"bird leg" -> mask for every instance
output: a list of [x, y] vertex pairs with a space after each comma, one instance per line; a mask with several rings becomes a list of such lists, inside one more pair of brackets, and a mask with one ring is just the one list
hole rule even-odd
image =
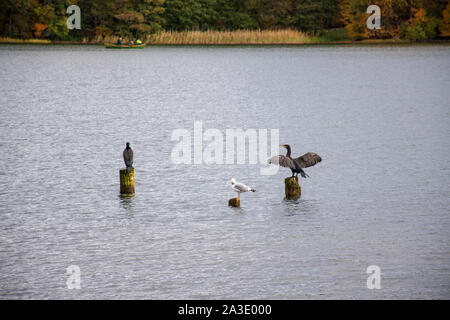
[[303, 170], [300, 172], [302, 177], [304, 178], [309, 177]]

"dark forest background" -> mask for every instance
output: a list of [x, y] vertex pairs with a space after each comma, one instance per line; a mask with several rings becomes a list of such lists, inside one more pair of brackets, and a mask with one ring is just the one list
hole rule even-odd
[[[93, 1], [81, 0], [0, 0], [0, 36], [12, 38], [37, 38], [55, 40], [78, 40], [117, 36], [144, 38], [150, 34], [163, 31], [210, 30], [228, 31], [239, 30], [268, 30], [293, 29], [320, 36], [330, 30], [343, 29], [350, 39], [367, 39], [365, 38], [424, 40], [450, 36], [450, 5], [448, 0], [316, 0], [97, 0]], [[382, 29], [373, 31], [366, 29], [366, 21], [369, 15], [365, 11], [371, 3], [380, 6], [382, 13]], [[68, 30], [66, 23], [68, 15], [65, 10], [74, 3], [81, 8], [81, 30]]]

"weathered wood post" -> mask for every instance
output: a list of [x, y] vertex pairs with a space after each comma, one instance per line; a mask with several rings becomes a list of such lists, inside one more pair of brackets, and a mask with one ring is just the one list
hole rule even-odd
[[234, 207], [240, 207], [240, 198], [231, 198], [233, 199], [229, 199], [228, 205]]
[[286, 199], [293, 200], [297, 200], [301, 195], [301, 188], [299, 185], [297, 176], [293, 177], [291, 177], [285, 178], [285, 191]]
[[120, 193], [123, 195], [133, 195], [135, 192], [135, 170], [133, 167], [129, 173], [128, 173], [126, 168], [122, 169], [120, 169]]

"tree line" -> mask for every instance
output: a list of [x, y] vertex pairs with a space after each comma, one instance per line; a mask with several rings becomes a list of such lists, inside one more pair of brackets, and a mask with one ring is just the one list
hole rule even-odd
[[[226, 31], [241, 30], [266, 30], [293, 29], [319, 35], [331, 29], [344, 28], [351, 39], [386, 38], [417, 40], [433, 39], [439, 37], [450, 37], [450, 5], [448, 0], [94, 0], [1, 0], [0, 5], [0, 36], [14, 38], [39, 38], [55, 40], [88, 40], [116, 36], [144, 39], [147, 35], [163, 31], [210, 30]], [[368, 5], [378, 5], [381, 9], [382, 29], [370, 30], [366, 27], [366, 21], [369, 16], [366, 12]], [[67, 16], [66, 11], [67, 7], [74, 4], [81, 8], [81, 30], [69, 30], [66, 24]]]

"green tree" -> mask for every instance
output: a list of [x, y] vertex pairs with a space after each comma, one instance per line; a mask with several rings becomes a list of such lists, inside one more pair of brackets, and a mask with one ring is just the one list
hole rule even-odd
[[201, 15], [201, 5], [198, 1], [192, 0], [166, 0], [164, 6], [165, 10], [164, 14], [164, 18], [166, 22], [165, 27], [170, 30], [176, 30], [178, 31], [199, 29], [199, 22]]
[[425, 8], [421, 8], [417, 10], [416, 9], [413, 17], [404, 24], [404, 33], [406, 39], [414, 41], [430, 39], [434, 38], [436, 36], [439, 23], [437, 19], [432, 17], [428, 17]]
[[295, 14], [293, 20], [293, 26], [299, 30], [317, 32], [334, 26], [338, 23], [339, 9], [338, 1], [332, 0], [294, 0], [295, 10]]
[[[112, 30], [116, 35], [131, 38], [139, 38], [144, 37], [150, 33], [156, 32], [161, 30], [164, 21], [162, 17], [164, 0], [115, 0], [109, 3], [109, 15], [113, 17], [113, 20], [107, 26], [108, 30]], [[97, 28], [97, 32], [98, 32], [103, 30]]]
[[143, 33], [152, 33], [157, 32], [162, 30], [164, 23], [163, 14], [165, 10], [164, 6], [164, 0], [134, 0], [134, 7], [136, 11], [141, 13], [144, 19], [141, 24], [133, 27], [137, 30], [137, 36], [143, 36]]
[[53, 39], [65, 39], [69, 33], [69, 29], [67, 27], [67, 18], [66, 11], [67, 7], [65, 1], [57, 0], [41, 0], [38, 5], [34, 7], [35, 18], [34, 22], [40, 22], [48, 26], [45, 33], [46, 37]]
[[222, 30], [250, 29], [256, 29], [259, 27], [256, 19], [252, 16], [250, 11], [253, 7], [252, 0], [216, 0], [215, 10], [217, 14], [215, 21], [215, 29]]

